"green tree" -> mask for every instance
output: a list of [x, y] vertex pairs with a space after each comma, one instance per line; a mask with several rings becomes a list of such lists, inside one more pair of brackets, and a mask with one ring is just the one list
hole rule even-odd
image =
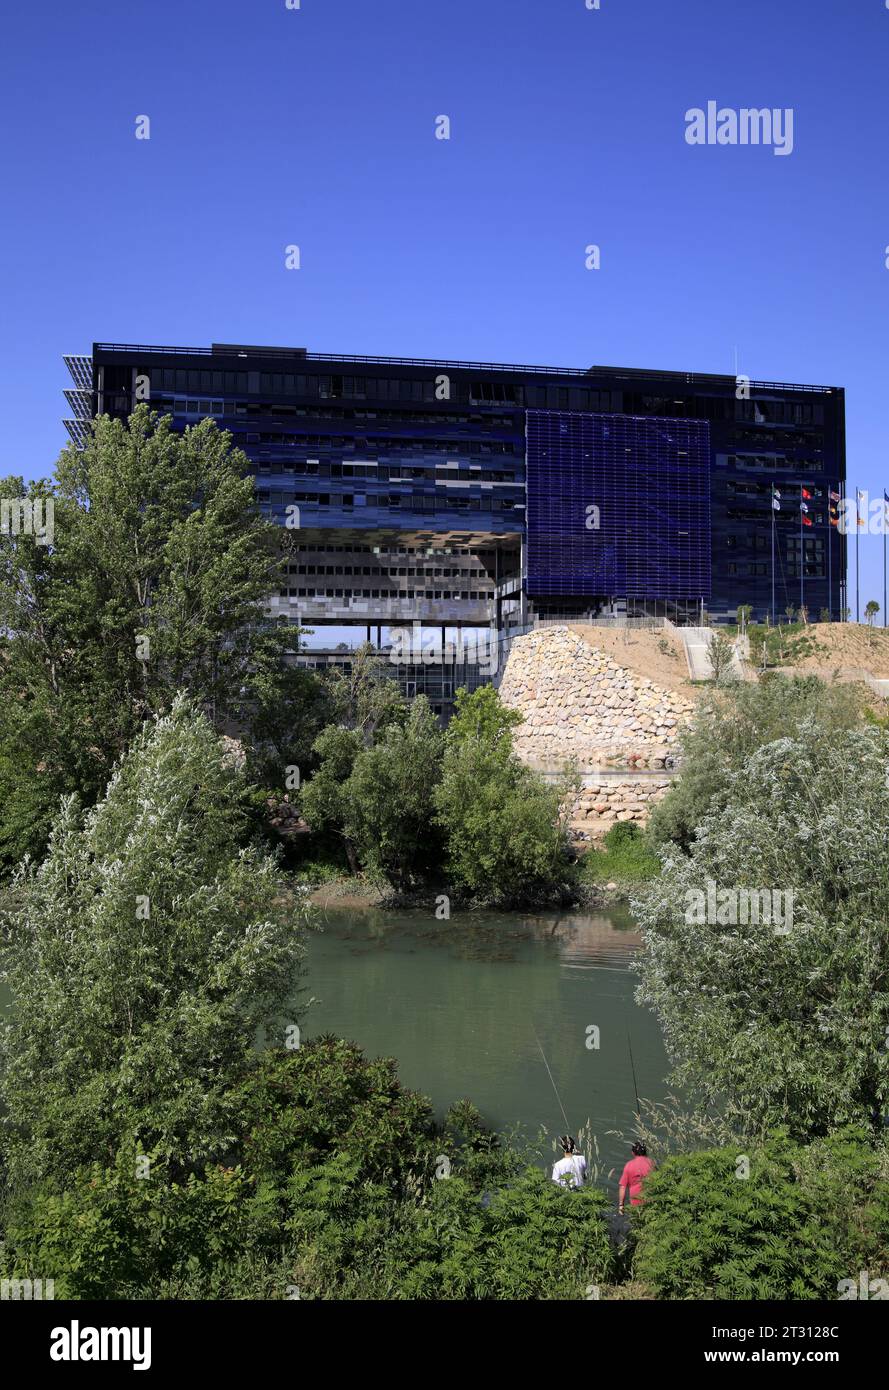
[[[806, 1138], [851, 1122], [879, 1130], [889, 1106], [889, 1053], [885, 1047], [889, 1000], [889, 801], [886, 794], [888, 738], [877, 726], [831, 733], [813, 721], [751, 753], [742, 767], [728, 774], [721, 797], [701, 821], [688, 853], [664, 851], [664, 871], [635, 904], [646, 947], [639, 959], [640, 999], [658, 1012], [674, 1068], [673, 1081], [711, 1106], [728, 1106], [749, 1134], [785, 1125], [795, 1137]], [[741, 905], [740, 890], [770, 895], [757, 923]]]
[[369, 643], [363, 643], [355, 651], [347, 664], [334, 667], [326, 678], [331, 705], [331, 722], [352, 729], [358, 729], [367, 743], [372, 742], [375, 731], [403, 720], [406, 712], [406, 705], [395, 677], [395, 668]]
[[356, 846], [361, 863], [371, 874], [384, 877], [400, 892], [436, 873], [441, 865], [441, 833], [435, 821], [435, 791], [441, 772], [442, 736], [426, 697], [418, 696], [412, 703], [404, 725], [391, 724], [379, 734], [373, 747], [359, 751], [344, 791], [346, 801], [345, 828], [347, 839]]
[[[51, 546], [24, 535], [0, 537], [0, 609], [5, 637], [0, 673], [0, 746], [6, 758], [0, 779], [13, 803], [5, 834], [11, 857], [26, 839], [37, 853], [44, 845], [48, 810], [58, 793], [76, 789], [87, 803], [98, 797], [114, 765], [149, 716], [169, 709], [177, 690], [184, 687], [218, 728], [244, 728], [256, 720], [258, 763], [300, 763], [316, 730], [301, 729], [300, 706], [307, 679], [283, 661], [300, 634], [276, 626], [264, 604], [280, 580], [284, 531], [259, 517], [247, 459], [209, 419], [179, 435], [168, 416], [159, 416], [142, 405], [127, 422], [97, 419], [83, 451], [69, 447], [59, 458], [54, 486], [38, 485], [53, 497], [55, 512]], [[289, 733], [281, 712], [289, 707]], [[49, 789], [35, 798], [34, 785]]]
[[474, 900], [492, 903], [519, 902], [547, 897], [568, 878], [566, 829], [560, 808], [569, 790], [569, 778], [551, 786], [519, 761], [512, 749], [511, 728], [517, 723], [516, 712], [504, 709], [493, 687], [482, 687], [471, 694], [459, 692], [455, 713], [447, 729], [442, 777], [435, 793], [438, 818], [446, 836], [448, 878], [458, 890]]
[[342, 841], [352, 873], [360, 871], [357, 848], [352, 837], [349, 813], [350, 804], [347, 786], [358, 755], [365, 743], [361, 729], [330, 725], [321, 731], [312, 746], [317, 765], [311, 779], [301, 785], [299, 799], [300, 809], [311, 830], [319, 835], [336, 837]]
[[725, 634], [720, 632], [714, 632], [709, 639], [707, 650], [709, 663], [714, 680], [722, 682], [729, 678], [733, 671], [734, 651], [733, 644]]
[[787, 678], [773, 673], [755, 682], [735, 682], [713, 692], [698, 706], [691, 724], [681, 733], [681, 774], [672, 785], [666, 798], [654, 808], [647, 831], [654, 845], [673, 841], [687, 851], [705, 814], [725, 796], [729, 775], [743, 768], [750, 755], [762, 745], [785, 736], [793, 736], [801, 722], [814, 720], [819, 730], [816, 738], [829, 740], [834, 734], [862, 724], [865, 698], [857, 687], [828, 684], [813, 676]]
[[125, 1143], [139, 1142], [185, 1168], [224, 1148], [234, 1123], [233, 1084], [250, 1059], [259, 1028], [275, 1033], [286, 1005], [291, 1012], [302, 947], [299, 910], [284, 919], [276, 863], [253, 849], [240, 849], [244, 816], [244, 779], [223, 761], [222, 748], [210, 724], [180, 697], [169, 714], [149, 723], [114, 773], [104, 798], [85, 815], [71, 797], [56, 818], [44, 863], [21, 870], [13, 885], [14, 907], [3, 921], [3, 961], [13, 1001], [2, 1027], [0, 1083], [4, 1149], [14, 1187], [112, 1155]]

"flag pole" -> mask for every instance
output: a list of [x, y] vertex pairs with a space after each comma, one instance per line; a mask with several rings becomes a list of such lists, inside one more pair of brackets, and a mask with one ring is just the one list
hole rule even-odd
[[771, 613], [772, 625], [774, 628], [776, 619], [775, 608], [775, 494], [774, 479], [771, 485], [771, 578]]
[[883, 488], [883, 627], [886, 627], [886, 533], [889, 529], [889, 496], [885, 494], [887, 489]]
[[804, 500], [803, 496], [805, 489], [802, 483], [800, 485], [800, 507], [799, 511], [800, 525], [800, 554], [799, 558], [800, 568], [800, 611], [804, 606], [804, 551], [803, 506]]
[[856, 624], [860, 624], [860, 601], [859, 578], [859, 539], [860, 527], [859, 490], [856, 485], [856, 528], [855, 532], [856, 536], [855, 558], [856, 576]]
[[832, 621], [833, 613], [832, 572], [832, 546], [831, 511], [832, 500], [830, 483], [827, 485], [827, 519], [828, 527], [826, 538], [828, 557], [828, 621]]

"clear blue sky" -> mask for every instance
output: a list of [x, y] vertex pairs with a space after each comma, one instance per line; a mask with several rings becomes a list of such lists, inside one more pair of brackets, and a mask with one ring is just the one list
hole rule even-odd
[[[607, 0], [595, 12], [578, 0], [303, 0], [297, 12], [278, 0], [50, 0], [6, 9], [0, 89], [4, 211], [2, 222], [2, 472], [47, 475], [64, 441], [63, 352], [88, 352], [93, 340], [203, 345], [215, 340], [304, 346], [319, 351], [448, 357], [580, 366], [594, 363], [729, 372], [736, 366], [753, 377], [846, 386], [850, 482], [878, 494], [889, 481], [889, 269], [889, 13], [883, 0]], [[794, 108], [794, 151], [784, 158], [763, 147], [691, 147], [685, 141], [685, 111], [713, 99], [721, 106]], [[862, 538], [863, 597], [882, 597], [882, 540]], [[302, 270], [284, 269], [284, 246], [301, 246]], [[587, 243], [601, 246], [602, 270], [583, 267]], [[450, 142], [433, 138], [436, 115], [452, 121]], [[151, 117], [151, 141], [134, 138], [138, 115]]]

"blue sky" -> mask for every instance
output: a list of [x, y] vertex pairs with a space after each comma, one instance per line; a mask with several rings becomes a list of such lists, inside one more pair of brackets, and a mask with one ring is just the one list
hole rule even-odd
[[[846, 386], [849, 480], [876, 495], [889, 483], [889, 271], [885, 265], [889, 238], [889, 10], [883, 0], [604, 0], [596, 11], [581, 0], [306, 0], [295, 11], [280, 0], [53, 0], [6, 11], [0, 129], [4, 175], [0, 469], [29, 477], [49, 474], [64, 440], [64, 352], [88, 352], [93, 340], [203, 345], [215, 340], [305, 346], [313, 350], [587, 366], [594, 363], [724, 372], [742, 371], [755, 378]], [[793, 108], [795, 149], [785, 158], [764, 147], [687, 145], [684, 112], [712, 100], [725, 107]], [[882, 599], [882, 539], [861, 538], [862, 596]], [[285, 270], [287, 244], [300, 245], [302, 269]], [[601, 247], [601, 270], [585, 270], [584, 248]], [[451, 118], [451, 140], [434, 139], [435, 117]], [[151, 118], [151, 140], [134, 138], [138, 115]]]

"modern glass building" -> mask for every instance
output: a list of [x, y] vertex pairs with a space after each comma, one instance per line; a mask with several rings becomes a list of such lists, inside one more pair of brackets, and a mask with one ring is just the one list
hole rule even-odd
[[832, 522], [831, 508], [845, 490], [844, 393], [841, 388], [751, 381], [725, 376], [601, 367], [563, 369], [501, 364], [320, 354], [301, 349], [225, 344], [191, 348], [95, 343], [91, 356], [67, 357], [75, 388], [65, 393], [74, 414], [65, 425], [81, 444], [91, 415], [127, 416], [140, 398], [172, 416], [178, 430], [212, 415], [250, 459], [262, 510], [289, 530], [288, 584], [273, 601], [280, 618], [316, 629], [363, 629], [372, 637], [413, 622], [442, 631], [484, 629], [508, 634], [541, 619], [666, 615], [677, 621], [734, 620], [739, 604], [749, 604], [756, 619], [805, 605], [814, 618], [826, 609], [837, 619], [845, 603], [845, 539]]

